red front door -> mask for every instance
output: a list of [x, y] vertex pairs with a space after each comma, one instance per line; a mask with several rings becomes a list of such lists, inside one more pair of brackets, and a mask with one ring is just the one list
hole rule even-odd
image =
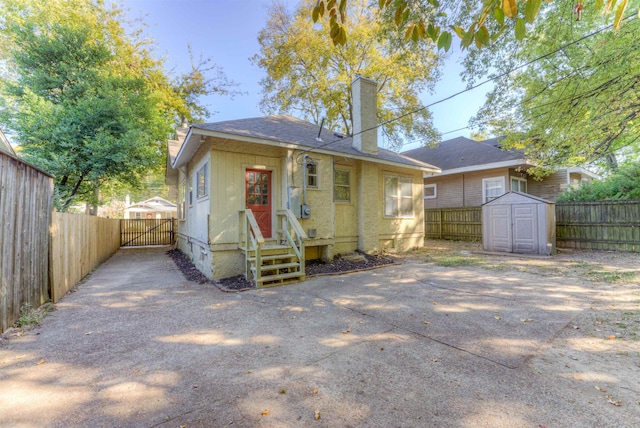
[[270, 238], [272, 235], [272, 200], [271, 171], [257, 170], [246, 169], [246, 207], [252, 211], [264, 238]]

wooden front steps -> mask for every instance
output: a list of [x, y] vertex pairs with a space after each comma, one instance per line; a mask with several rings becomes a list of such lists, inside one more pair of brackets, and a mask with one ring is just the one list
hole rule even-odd
[[301, 262], [291, 247], [285, 245], [271, 244], [267, 244], [259, 249], [260, 271], [258, 275], [256, 264], [256, 250], [249, 250], [245, 252], [248, 268], [251, 278], [256, 284], [257, 288], [276, 286], [300, 281], [304, 280], [304, 272], [301, 266]]

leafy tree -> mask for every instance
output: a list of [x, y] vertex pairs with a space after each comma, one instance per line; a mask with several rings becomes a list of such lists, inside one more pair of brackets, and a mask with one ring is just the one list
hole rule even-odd
[[[449, 50], [453, 31], [461, 40], [461, 47], [466, 48], [474, 44], [479, 48], [489, 46], [497, 40], [504, 37], [505, 32], [514, 34], [517, 40], [521, 40], [525, 37], [527, 24], [533, 24], [542, 10], [544, 17], [537, 20], [544, 20], [550, 15], [543, 10], [543, 0], [466, 0], [462, 1], [456, 0], [443, 1], [437, 0], [376, 0], [377, 6], [382, 13], [383, 21], [394, 22], [407, 40], [429, 39], [438, 44], [439, 49]], [[315, 23], [324, 16], [329, 22], [329, 31], [334, 45], [344, 45], [348, 39], [347, 34], [351, 34], [348, 24], [349, 6], [353, 0], [318, 0], [311, 13]], [[630, 0], [578, 0], [571, 3], [573, 14], [580, 20], [584, 11], [592, 11], [601, 12], [605, 15], [614, 14], [614, 27], [617, 32], [620, 28]], [[563, 0], [548, 0], [544, 3], [570, 3]]]
[[5, 65], [0, 78], [0, 122], [15, 134], [21, 145], [21, 154], [29, 161], [55, 175], [56, 207], [63, 211], [77, 201], [96, 203], [98, 190], [109, 182], [136, 187], [149, 170], [163, 163], [164, 144], [175, 123], [185, 117], [192, 120], [207, 114], [207, 110], [198, 104], [198, 96], [220, 90], [229, 82], [223, 81], [219, 87], [205, 77], [207, 62], [193, 65], [191, 72], [170, 80], [160, 61], [153, 58], [148, 41], [139, 40], [139, 30], [133, 34], [126, 34], [122, 26], [122, 13], [117, 7], [107, 8], [102, 1], [88, 2], [81, 0], [0, 0], [3, 16], [0, 20], [0, 62]]
[[[533, 33], [521, 42], [504, 40], [487, 49], [470, 52], [465, 62], [468, 82], [491, 75], [499, 75], [514, 69], [517, 65], [533, 62], [528, 66], [498, 79], [493, 90], [489, 93], [484, 106], [472, 122], [482, 130], [497, 135], [508, 135], [503, 145], [508, 148], [523, 148], [538, 164], [550, 167], [599, 163], [615, 167], [615, 154], [623, 150], [634, 153], [640, 145], [640, 48], [640, 20], [633, 20], [623, 26], [617, 35], [612, 36], [605, 32], [594, 33], [600, 26], [601, 18], [595, 14], [583, 13], [582, 20], [570, 26], [563, 24], [563, 17], [572, 12], [569, 4], [556, 2], [546, 18], [537, 22]], [[546, 54], [562, 47], [559, 51], [551, 56]]]
[[595, 181], [584, 184], [577, 188], [568, 190], [559, 195], [557, 202], [595, 201], [616, 200], [640, 200], [640, 161], [636, 160], [635, 162], [629, 162], [623, 165], [617, 170], [602, 181]]
[[[390, 32], [390, 26], [378, 20], [368, 7], [368, 0], [351, 0], [349, 7], [350, 19], [346, 25], [351, 36], [346, 43], [333, 47], [329, 39], [329, 22], [313, 23], [310, 15], [316, 0], [304, 0], [292, 14], [280, 3], [274, 3], [269, 12], [269, 18], [265, 28], [259, 34], [261, 52], [252, 58], [253, 63], [265, 69], [266, 75], [261, 81], [263, 92], [261, 107], [267, 114], [280, 113], [291, 113], [317, 123], [326, 118], [325, 126], [335, 129], [340, 129], [347, 134], [352, 133], [352, 105], [350, 85], [358, 74], [378, 81], [378, 116], [391, 148], [400, 146], [403, 138], [432, 140], [437, 138], [428, 110], [421, 108], [420, 93], [431, 86], [438, 73], [439, 58], [433, 53], [432, 44], [422, 41], [409, 46]], [[418, 112], [389, 123], [384, 122], [413, 111]]]

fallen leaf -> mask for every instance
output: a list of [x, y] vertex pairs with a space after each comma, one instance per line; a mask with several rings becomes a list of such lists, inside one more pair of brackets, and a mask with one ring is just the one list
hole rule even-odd
[[91, 335], [92, 332], [86, 332], [85, 335]]
[[435, 358], [431, 360], [433, 361], [431, 362], [437, 362], [440, 360], [436, 358]]
[[193, 388], [196, 389], [198, 388], [198, 385], [193, 385]]
[[351, 332], [351, 329], [348, 329], [341, 332], [344, 334], [347, 334]]
[[432, 302], [433, 305], [437, 305], [438, 303], [435, 301]]
[[531, 319], [520, 319], [523, 323], [530, 322], [534, 321]]
[[47, 361], [43, 359], [42, 359], [36, 363], [38, 364], [36, 365], [41, 365], [45, 363]]
[[270, 410], [269, 409], [266, 409], [264, 410], [260, 413], [262, 416], [268, 415], [270, 412]]
[[428, 321], [424, 321], [424, 325], [425, 323], [427, 325], [432, 323]]
[[319, 420], [321, 417], [320, 411], [318, 410], [316, 410], [315, 413], [315, 420]]
[[607, 392], [606, 389], [602, 388], [598, 386], [595, 386], [595, 390], [596, 389], [601, 392], [605, 393]]
[[494, 318], [498, 320], [501, 320], [503, 318], [500, 316], [495, 316]]
[[317, 387], [313, 389], [313, 394], [317, 394], [318, 392], [318, 388]]
[[612, 340], [616, 339], [615, 338], [615, 336], [614, 335], [611, 335], [607, 336], [607, 339]]
[[622, 405], [621, 401], [614, 401], [610, 399], [606, 401], [610, 402], [608, 403], [615, 405], [613, 406], [618, 406], [618, 407]]
[[280, 394], [286, 394], [286, 388], [285, 390], [284, 388], [280, 390]]

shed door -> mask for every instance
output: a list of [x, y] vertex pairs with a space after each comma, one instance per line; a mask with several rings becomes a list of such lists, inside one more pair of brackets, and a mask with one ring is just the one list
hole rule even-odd
[[490, 240], [493, 251], [512, 252], [511, 214], [511, 206], [490, 206], [489, 218], [491, 219], [490, 230], [491, 235]]
[[512, 212], [513, 236], [513, 251], [517, 253], [536, 253], [538, 248], [537, 237], [538, 220], [537, 215], [537, 206], [534, 204], [524, 204], [522, 205], [512, 205]]
[[246, 207], [252, 210], [258, 225], [262, 233], [264, 238], [270, 238], [272, 235], [272, 196], [271, 171], [257, 170], [246, 169]]

